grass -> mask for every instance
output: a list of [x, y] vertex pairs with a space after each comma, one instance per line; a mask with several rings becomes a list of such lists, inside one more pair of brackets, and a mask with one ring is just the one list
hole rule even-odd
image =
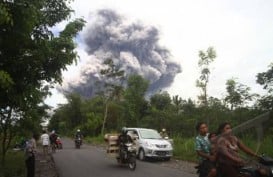
[[272, 149], [273, 145], [273, 136], [271, 135], [265, 137], [259, 142], [256, 138], [249, 136], [245, 136], [241, 138], [241, 140], [245, 145], [249, 147], [255, 152], [257, 151], [258, 154], [263, 154], [267, 155], [271, 157], [273, 157], [273, 153]]
[[85, 141], [87, 141], [87, 143], [95, 144], [96, 145], [100, 145], [105, 143], [104, 138], [104, 136], [100, 135], [101, 136], [93, 137], [85, 137]]
[[187, 161], [196, 162], [197, 160], [197, 156], [194, 149], [194, 138], [187, 138], [179, 137], [175, 137], [173, 138], [174, 144], [174, 150], [173, 154], [175, 158]]
[[6, 161], [4, 166], [2, 165], [1, 164], [0, 171], [0, 177], [24, 177], [26, 173], [25, 161], [24, 156], [24, 152], [22, 151], [14, 151], [10, 150], [12, 151], [8, 151], [6, 155]]

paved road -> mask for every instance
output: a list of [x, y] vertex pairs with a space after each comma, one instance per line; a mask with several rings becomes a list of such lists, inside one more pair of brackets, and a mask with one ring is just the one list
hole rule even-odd
[[149, 162], [145, 162], [137, 161], [137, 166], [135, 171], [130, 171], [126, 166], [122, 166], [118, 165], [115, 159], [108, 156], [103, 148], [96, 147], [87, 145], [83, 145], [81, 149], [75, 149], [72, 141], [67, 139], [63, 139], [63, 145], [64, 149], [58, 151], [53, 155], [60, 177], [196, 177], [196, 175], [187, 173], [180, 170], [168, 167], [163, 166], [157, 163]]

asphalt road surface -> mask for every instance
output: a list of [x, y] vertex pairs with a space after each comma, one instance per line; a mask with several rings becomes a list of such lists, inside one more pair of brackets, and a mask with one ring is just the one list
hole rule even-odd
[[135, 171], [131, 171], [127, 166], [118, 165], [117, 160], [109, 156], [103, 148], [88, 145], [84, 145], [79, 149], [75, 149], [73, 141], [68, 139], [63, 139], [63, 150], [58, 150], [53, 155], [60, 177], [197, 177], [197, 175], [184, 172], [180, 170], [160, 165], [159, 163], [151, 162], [144, 162], [137, 160], [137, 166]]

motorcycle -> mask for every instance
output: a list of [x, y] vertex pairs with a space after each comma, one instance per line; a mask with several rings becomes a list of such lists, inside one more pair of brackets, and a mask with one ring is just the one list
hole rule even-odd
[[63, 148], [62, 143], [60, 137], [58, 137], [56, 141], [56, 145], [58, 149], [62, 149]]
[[259, 163], [249, 163], [249, 165], [247, 165], [241, 168], [240, 169], [239, 171], [242, 176], [253, 177], [260, 177], [262, 176], [259, 172], [258, 172], [261, 166], [262, 165], [265, 169], [266, 167], [266, 172], [265, 170], [266, 175], [262, 175], [264, 176], [269, 177], [273, 177], [273, 159], [270, 157], [263, 155], [261, 157], [260, 155]]
[[118, 155], [117, 160], [119, 164], [123, 164], [128, 165], [129, 169], [131, 170], [135, 170], [136, 166], [136, 147], [131, 143], [126, 143], [125, 145], [124, 143], [124, 148], [121, 148], [119, 152], [119, 157]]
[[[248, 164], [244, 166], [239, 169], [239, 173], [238, 177], [273, 177], [273, 159], [270, 157], [263, 155], [261, 156], [260, 157], [258, 163], [255, 161], [249, 161], [245, 164]], [[264, 175], [261, 175], [259, 172], [259, 170], [262, 165], [265, 170], [266, 168], [266, 171], [264, 171], [268, 174]], [[204, 177], [200, 172], [200, 166], [196, 166], [197, 172], [199, 175], [199, 177]], [[220, 170], [217, 170], [217, 177], [221, 177]]]
[[79, 137], [78, 136], [75, 140], [75, 147], [78, 149], [80, 149], [80, 147], [82, 144], [82, 139]]

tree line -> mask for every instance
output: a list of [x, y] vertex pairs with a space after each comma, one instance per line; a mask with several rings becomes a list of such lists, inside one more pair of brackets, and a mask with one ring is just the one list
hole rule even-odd
[[[273, 69], [271, 64], [268, 70], [262, 73], [258, 73], [256, 79], [258, 84], [262, 84], [267, 91], [267, 95], [259, 95], [251, 92], [249, 87], [238, 82], [235, 78], [231, 78], [226, 81], [226, 92], [224, 98], [217, 98], [208, 95], [207, 88], [209, 83], [210, 69], [210, 64], [216, 57], [216, 51], [211, 46], [205, 51], [199, 51], [199, 58], [200, 77], [197, 78], [196, 85], [201, 91], [198, 100], [188, 99], [184, 99], [177, 95], [171, 96], [167, 91], [161, 91], [148, 97], [146, 94], [149, 87], [149, 81], [138, 75], [132, 75], [127, 78], [124, 77], [124, 72], [117, 67], [110, 58], [105, 61], [106, 68], [100, 72], [101, 76], [107, 77], [110, 82], [106, 83], [103, 89], [93, 98], [83, 98], [76, 93], [71, 93], [66, 95], [68, 102], [59, 106], [55, 111], [50, 121], [49, 128], [56, 130], [63, 134], [71, 135], [77, 129], [81, 129], [86, 136], [99, 136], [106, 132], [114, 132], [118, 131], [123, 127], [144, 127], [160, 130], [165, 127], [171, 135], [188, 137], [196, 134], [194, 128], [197, 122], [204, 121], [208, 123], [212, 130], [216, 130], [217, 126], [221, 123], [227, 121], [235, 125], [239, 124], [272, 109], [272, 73]], [[123, 85], [125, 79], [127, 84]]]

